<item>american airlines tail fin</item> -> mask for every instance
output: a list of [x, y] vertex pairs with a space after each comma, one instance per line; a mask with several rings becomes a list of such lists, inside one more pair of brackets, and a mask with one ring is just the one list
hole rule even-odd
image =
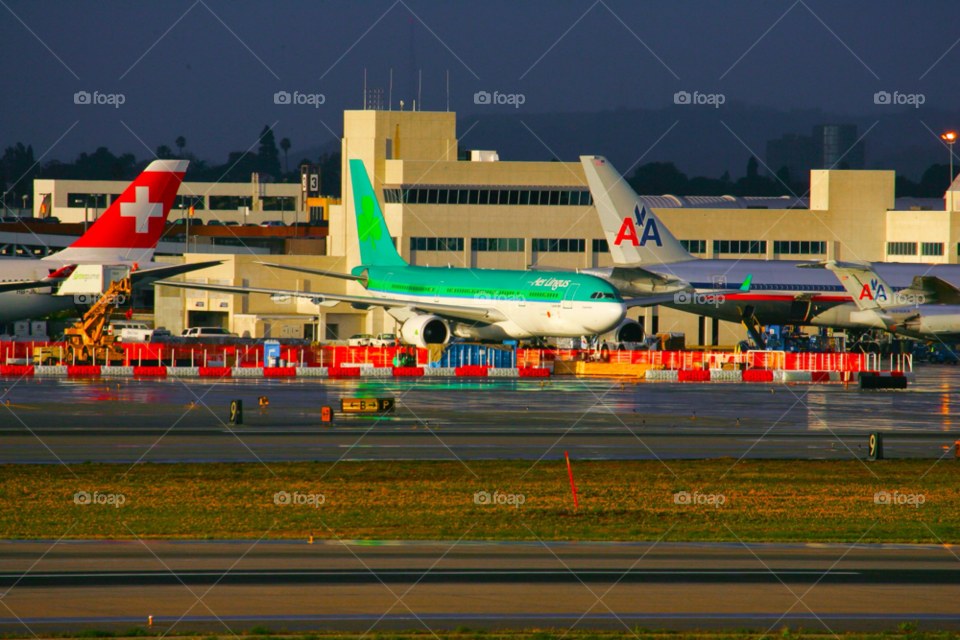
[[869, 262], [828, 260], [821, 262], [799, 265], [804, 268], [824, 268], [834, 272], [841, 284], [851, 296], [860, 311], [879, 311], [895, 307], [900, 307], [923, 303], [926, 292], [912, 288], [897, 292], [880, 277]]
[[104, 263], [120, 261], [145, 262], [151, 259], [165, 227], [166, 221], [173, 204], [189, 162], [184, 160], [155, 160], [141, 173], [80, 238], [67, 248], [46, 258], [57, 262], [88, 263]]
[[609, 247], [614, 262], [619, 265], [650, 265], [672, 263], [694, 259], [638, 196], [630, 186], [605, 158], [598, 156], [581, 156], [581, 160]]

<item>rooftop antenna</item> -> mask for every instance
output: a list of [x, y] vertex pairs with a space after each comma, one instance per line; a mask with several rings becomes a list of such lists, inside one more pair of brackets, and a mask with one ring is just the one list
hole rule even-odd
[[404, 101], [402, 100], [399, 101], [399, 104], [401, 113], [403, 110], [404, 105]]
[[419, 73], [418, 95], [418, 99], [417, 102], [421, 104], [420, 108], [422, 111], [422, 99], [421, 95], [422, 91], [422, 70], [420, 70]]
[[367, 108], [367, 71], [365, 67], [364, 72], [364, 78], [363, 101], [363, 109], [366, 110]]
[[446, 111], [449, 112], [450, 85], [449, 84], [449, 70], [447, 70], [446, 75]]
[[389, 110], [392, 111], [392, 85], [393, 75], [393, 71], [392, 67], [390, 71], [389, 92]]

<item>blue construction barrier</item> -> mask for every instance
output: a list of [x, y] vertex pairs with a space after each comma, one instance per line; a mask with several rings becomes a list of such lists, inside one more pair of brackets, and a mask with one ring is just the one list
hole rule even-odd
[[499, 348], [495, 346], [471, 344], [452, 344], [447, 346], [439, 361], [429, 366], [434, 367], [488, 366], [498, 368], [516, 368], [516, 352], [515, 347]]

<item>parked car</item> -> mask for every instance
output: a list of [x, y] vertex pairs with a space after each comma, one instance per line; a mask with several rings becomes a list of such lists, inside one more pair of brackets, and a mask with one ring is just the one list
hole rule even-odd
[[38, 218], [37, 221], [42, 223], [53, 224], [57, 224], [61, 223], [60, 219], [56, 217], [52, 216], [47, 216], [49, 217]]
[[120, 341], [123, 341], [122, 334], [123, 330], [129, 328], [134, 328], [139, 329], [144, 328], [148, 328], [146, 324], [141, 321], [125, 320], [112, 320], [108, 326], [106, 331], [107, 335], [114, 336]]
[[208, 226], [224, 226], [224, 223], [219, 220], [215, 219], [211, 219], [205, 224]]
[[240, 222], [234, 221], [226, 221], [222, 222], [223, 226], [241, 226]]
[[371, 346], [378, 347], [391, 347], [397, 345], [397, 338], [395, 334], [391, 333], [381, 333], [371, 340]]
[[15, 223], [19, 222], [20, 218], [16, 216], [2, 216], [2, 218], [0, 218], [0, 222], [5, 223]]
[[154, 334], [154, 329], [150, 328], [146, 323], [133, 323], [122, 327], [118, 337], [118, 341], [129, 343], [137, 342], [142, 343], [151, 341]]
[[237, 334], [231, 333], [224, 329], [219, 327], [192, 327], [183, 331], [181, 336], [187, 338], [215, 338], [238, 337]]
[[357, 334], [352, 336], [348, 340], [348, 346], [370, 346], [375, 337], [370, 334]]
[[284, 227], [288, 226], [282, 221], [278, 220], [269, 220], [261, 222], [259, 226], [264, 227]]

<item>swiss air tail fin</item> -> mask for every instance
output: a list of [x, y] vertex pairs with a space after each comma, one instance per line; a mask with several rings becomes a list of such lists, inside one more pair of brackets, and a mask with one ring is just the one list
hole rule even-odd
[[653, 265], [692, 260], [691, 256], [606, 159], [599, 156], [581, 156], [581, 160], [608, 245], [614, 262], [619, 265]]
[[143, 171], [106, 210], [82, 236], [66, 249], [47, 257], [62, 261], [71, 261], [76, 263], [126, 261], [141, 262], [150, 260], [164, 231], [167, 217], [172, 207], [189, 162], [184, 160], [154, 160]]
[[353, 197], [361, 256], [361, 264], [367, 266], [406, 266], [406, 262], [398, 253], [393, 243], [375, 193], [362, 160], [350, 159], [349, 164]]

